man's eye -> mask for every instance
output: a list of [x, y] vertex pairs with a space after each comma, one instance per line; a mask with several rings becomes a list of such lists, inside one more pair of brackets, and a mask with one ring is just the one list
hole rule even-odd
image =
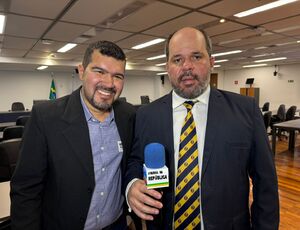
[[182, 58], [174, 58], [173, 61], [174, 64], [180, 64], [182, 62]]
[[124, 76], [122, 75], [115, 75], [114, 77], [118, 79], [123, 80], [124, 78]]
[[203, 57], [200, 55], [194, 55], [193, 58], [195, 60], [199, 60]]

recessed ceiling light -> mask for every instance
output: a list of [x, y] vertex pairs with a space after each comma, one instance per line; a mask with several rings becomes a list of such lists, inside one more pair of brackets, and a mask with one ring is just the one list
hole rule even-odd
[[167, 75], [169, 73], [165, 72], [162, 72], [155, 74], [159, 76], [162, 75]]
[[154, 45], [162, 42], [166, 40], [165, 39], [159, 38], [157, 39], [156, 39], [140, 44], [133, 47], [131, 48], [134, 49], [140, 49]]
[[247, 16], [261, 12], [272, 9], [273, 8], [279, 7], [296, 1], [298, 0], [279, 0], [271, 3], [270, 3], [257, 7], [251, 9], [246, 11], [244, 11], [234, 15], [235, 17], [239, 17], [239, 18]]
[[219, 63], [226, 62], [229, 60], [227, 59], [223, 59], [221, 60], [215, 60], [215, 63]]
[[232, 51], [224, 52], [220, 53], [212, 54], [212, 56], [217, 57], [217, 56], [221, 56], [233, 54], [239, 53], [243, 52], [240, 50], [236, 50]]
[[147, 58], [146, 60], [153, 60], [163, 58], [167, 57], [166, 56], [165, 54], [161, 55], [160, 55]]
[[167, 64], [165, 63], [160, 63], [158, 64], [154, 65], [156, 66], [163, 66]]
[[265, 62], [273, 61], [284, 60], [288, 58], [286, 57], [277, 57], [279, 58], [276, 58], [266, 59], [253, 61], [256, 63]]
[[57, 52], [64, 53], [70, 50], [76, 46], [78, 45], [74, 43], [69, 43], [67, 44], [58, 50], [57, 51]]
[[36, 70], [43, 70], [49, 67], [47, 66], [40, 66], [36, 68], [38, 69]]
[[218, 21], [221, 23], [223, 23], [227, 21], [223, 18]]
[[244, 68], [257, 67], [265, 66], [268, 64], [263, 63], [265, 64], [260, 64], [246, 65], [242, 67]]
[[1, 35], [4, 31], [6, 20], [6, 16], [4, 15], [0, 15], [0, 33]]

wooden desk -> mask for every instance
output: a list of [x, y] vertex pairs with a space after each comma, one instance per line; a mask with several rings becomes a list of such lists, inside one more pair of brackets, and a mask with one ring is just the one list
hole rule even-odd
[[10, 182], [1, 182], [0, 185], [0, 218], [2, 218], [10, 216], [10, 198], [9, 194], [10, 190]]
[[276, 149], [276, 131], [281, 128], [286, 130], [289, 131], [289, 141], [288, 148], [290, 151], [294, 150], [295, 144], [295, 132], [296, 130], [300, 130], [300, 119], [295, 119], [297, 120], [292, 120], [284, 122], [274, 124], [273, 126], [272, 133], [272, 150], [275, 155]]

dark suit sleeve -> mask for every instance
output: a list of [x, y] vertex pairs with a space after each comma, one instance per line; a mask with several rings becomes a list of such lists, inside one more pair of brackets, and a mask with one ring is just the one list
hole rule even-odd
[[263, 122], [262, 115], [257, 106], [255, 104], [254, 109], [254, 117], [253, 142], [251, 151], [250, 168], [249, 172], [252, 180], [253, 186], [253, 202], [251, 208], [252, 229], [273, 230], [278, 229], [279, 223], [279, 210], [278, 187], [276, 171], [273, 159], [273, 155], [270, 148], [269, 140], [268, 140]]
[[134, 178], [138, 178], [142, 179], [142, 167], [144, 160], [142, 147], [140, 146], [144, 145], [141, 142], [142, 134], [144, 129], [143, 127], [144, 121], [143, 123], [143, 118], [140, 113], [137, 113], [135, 127], [133, 145], [131, 153], [128, 160], [127, 169], [125, 179], [125, 188], [129, 182]]
[[32, 109], [31, 117], [26, 127], [21, 146], [20, 153], [16, 169], [11, 181], [11, 211], [12, 229], [28, 230], [41, 229], [41, 201], [44, 185], [44, 181], [47, 165], [47, 146], [46, 141], [41, 124], [42, 124], [41, 119], [36, 109]]

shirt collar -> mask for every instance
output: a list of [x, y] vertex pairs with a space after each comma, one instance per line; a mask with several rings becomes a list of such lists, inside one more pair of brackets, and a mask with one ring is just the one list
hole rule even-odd
[[[185, 101], [190, 100], [192, 99], [188, 99], [182, 97], [175, 93], [174, 89], [172, 92], [172, 108], [175, 109], [182, 105]], [[193, 101], [197, 101], [197, 103], [202, 103], [206, 105], [208, 105], [209, 98], [210, 92], [210, 85], [208, 85], [207, 89], [200, 95], [196, 98], [195, 98], [191, 100]]]
[[[87, 121], [92, 121], [90, 120], [94, 121], [96, 120], [98, 121], [92, 114], [89, 110], [84, 100], [83, 99], [82, 93], [80, 89], [80, 96], [81, 104], [83, 108], [86, 120]], [[113, 107], [109, 115], [105, 120], [104, 122], [109, 122], [109, 123], [113, 121], [114, 119], [114, 112]]]

